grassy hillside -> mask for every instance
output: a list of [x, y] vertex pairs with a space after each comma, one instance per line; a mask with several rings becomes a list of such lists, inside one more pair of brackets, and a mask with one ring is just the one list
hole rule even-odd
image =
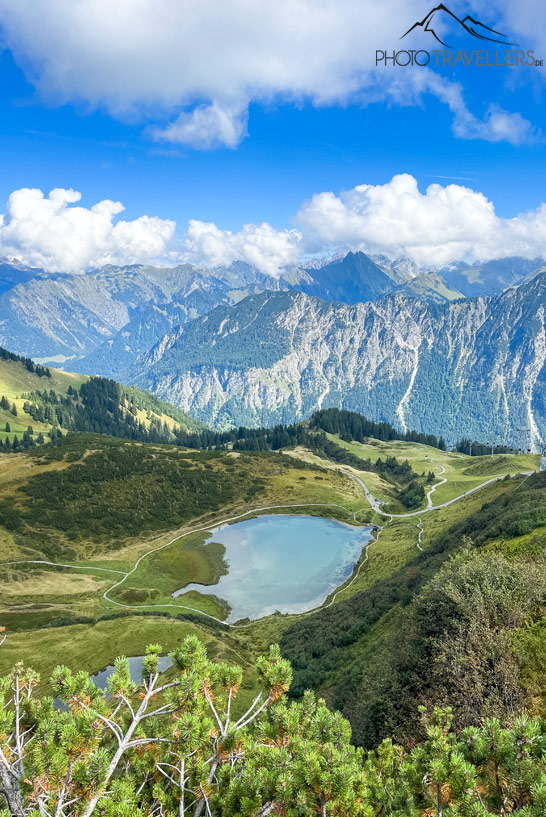
[[[522, 474], [537, 467], [537, 457], [502, 456], [473, 458], [407, 440], [349, 441], [328, 433], [336, 458], [330, 461], [323, 450], [291, 445], [279, 450], [190, 450], [181, 446], [144, 443], [90, 433], [68, 435], [24, 453], [0, 455], [0, 624], [9, 627], [9, 649], [0, 651], [0, 672], [6, 671], [18, 652], [47, 673], [58, 661], [66, 643], [65, 660], [95, 671], [113, 660], [127, 631], [127, 653], [141, 655], [143, 644], [139, 628], [153, 640], [168, 646], [188, 632], [197, 634], [210, 651], [248, 665], [277, 640], [294, 665], [294, 696], [307, 687], [316, 688], [351, 719], [356, 741], [371, 747], [388, 731], [403, 739], [416, 728], [415, 700], [430, 704], [457, 697], [457, 691], [443, 686], [437, 665], [428, 684], [424, 684], [430, 634], [423, 629], [423, 609], [430, 621], [443, 622], [439, 638], [449, 641], [440, 599], [463, 579], [476, 611], [484, 608], [475, 590], [485, 569], [487, 582], [503, 576], [510, 627], [499, 612], [504, 654], [519, 651], [521, 662], [510, 659], [513, 699], [534, 711], [546, 711], [546, 652], [540, 645], [546, 626], [539, 590], [546, 529], [546, 476]], [[353, 576], [329, 597], [321, 609], [301, 616], [277, 614], [236, 630], [224, 627], [225, 601], [195, 591], [172, 601], [172, 590], [191, 582], [211, 584], [226, 570], [221, 546], [206, 545], [203, 533], [178, 537], [269, 505], [356, 522], [377, 524], [374, 540], [361, 556]], [[356, 473], [384, 503], [384, 514], [405, 512], [397, 499], [397, 468], [378, 472], [358, 465], [379, 459], [405, 463], [428, 490], [441, 478], [448, 480], [431, 495], [434, 504], [456, 499], [453, 504], [400, 519], [374, 513], [360, 486], [344, 472]], [[471, 560], [485, 552], [497, 574]], [[517, 608], [517, 593], [532, 600], [531, 607]], [[460, 552], [462, 560], [450, 575], [449, 559]], [[469, 611], [454, 608], [463, 628]], [[483, 706], [502, 706], [486, 692]], [[470, 619], [479, 634], [485, 632], [483, 620]], [[250, 673], [245, 681], [249, 695], [256, 681]], [[515, 584], [518, 574], [530, 584], [523, 589]], [[128, 574], [120, 586], [103, 596], [124, 574]], [[339, 451], [352, 455], [348, 464], [339, 458]], [[428, 588], [431, 581], [440, 581], [440, 591]], [[445, 650], [446, 660], [456, 665], [455, 657]], [[430, 470], [437, 475], [431, 483], [425, 481]], [[464, 498], [459, 495], [471, 488], [480, 488]], [[483, 664], [492, 657], [479, 653]]]
[[206, 647], [209, 656], [234, 663], [243, 663], [246, 667], [249, 657], [240, 653], [238, 644], [226, 633], [219, 633], [198, 623], [170, 618], [167, 627], [164, 617], [150, 614], [142, 616], [131, 615], [99, 620], [95, 623], [68, 624], [62, 627], [52, 627], [40, 630], [29, 630], [13, 633], [3, 646], [1, 666], [3, 671], [20, 661], [33, 666], [44, 678], [44, 691], [50, 691], [47, 681], [53, 667], [61, 662], [73, 669], [80, 668], [93, 673], [111, 664], [116, 656], [123, 654], [131, 656], [143, 655], [148, 644], [160, 642], [166, 653], [178, 647], [187, 635], [196, 635]]
[[174, 441], [176, 433], [199, 432], [205, 426], [167, 403], [134, 387], [128, 387], [103, 378], [94, 378], [43, 367], [0, 349], [0, 399], [4, 405], [0, 405], [0, 440], [3, 444], [8, 439], [11, 445], [16, 436], [20, 442], [30, 426], [33, 433], [26, 437], [25, 446], [36, 444], [40, 435], [63, 434], [71, 430], [107, 432], [121, 437], [146, 439], [150, 435], [154, 441]]
[[[489, 486], [476, 504], [476, 495], [454, 506], [426, 517], [422, 551], [407, 549], [398, 560], [392, 558], [396, 539], [404, 541], [409, 521], [386, 527], [379, 538], [380, 545], [390, 556], [390, 567], [374, 571], [374, 579], [359, 593], [296, 623], [283, 633], [283, 653], [293, 661], [295, 669], [294, 695], [309, 687], [318, 688], [351, 719], [357, 742], [373, 747], [387, 733], [404, 740], [416, 732], [415, 700], [430, 705], [452, 700], [459, 725], [468, 725], [488, 713], [507, 717], [512, 707], [543, 711], [546, 704], [546, 651], [538, 639], [545, 628], [546, 576], [543, 553], [546, 540], [546, 474], [535, 474], [527, 478], [510, 478]], [[468, 698], [479, 683], [481, 699], [473, 716], [466, 711]], [[456, 618], [461, 616], [456, 655], [452, 651]], [[494, 614], [493, 599], [502, 609]], [[527, 575], [529, 588], [519, 583]], [[508, 666], [510, 679], [503, 677]]]
[[[96, 435], [79, 434], [66, 437], [23, 454], [0, 456], [0, 600], [0, 618], [12, 631], [74, 621], [83, 616], [94, 620], [118, 610], [101, 596], [120, 576], [119, 571], [130, 572], [139, 556], [191, 529], [267, 505], [301, 505], [300, 511], [327, 514], [349, 520], [360, 505], [359, 487], [340, 474], [275, 453], [195, 452], [172, 446], [148, 445]], [[143, 571], [128, 580], [114, 598], [123, 603], [149, 604], [152, 612], [163, 601], [171, 602], [170, 592], [182, 583], [212, 579], [222, 557], [198, 538], [171, 545], [158, 559], [143, 562]], [[191, 601], [194, 608], [223, 618], [225, 607], [204, 595]], [[43, 560], [64, 564], [68, 567], [29, 564], [27, 560]], [[325, 507], [306, 507], [307, 503], [319, 503]]]
[[[52, 369], [48, 371], [51, 376], [40, 376], [28, 369], [22, 359], [12, 356], [17, 359], [4, 358], [0, 353], [0, 397], [4, 395], [11, 406], [15, 405], [17, 412], [16, 417], [10, 409], [3, 409], [0, 405], [0, 440], [4, 441], [7, 437], [11, 442], [16, 434], [20, 440], [30, 424], [38, 436], [40, 432], [45, 435], [52, 429], [52, 423], [38, 422], [23, 410], [24, 400], [23, 395], [32, 391], [46, 389], [51, 389], [60, 394], [65, 395], [69, 387], [78, 389], [87, 378], [82, 375], [72, 374]], [[4, 431], [8, 422], [10, 428], [9, 432]]]
[[[427, 483], [426, 478], [420, 480], [427, 490], [435, 483], [445, 478], [446, 482], [438, 486], [432, 495], [433, 503], [439, 505], [481, 484], [487, 480], [512, 474], [533, 472], [539, 468], [539, 455], [531, 454], [472, 457], [454, 452], [442, 451], [426, 445], [394, 440], [386, 442], [369, 438], [365, 443], [345, 441], [338, 436], [329, 434], [328, 438], [362, 460], [384, 458], [394, 456], [401, 462], [407, 460], [415, 472], [426, 475], [431, 471], [436, 474], [435, 482]], [[367, 473], [365, 479], [374, 494], [390, 503], [387, 509], [396, 512], [402, 510], [392, 502], [396, 497], [395, 488], [384, 481], [380, 483], [375, 476]], [[428, 502], [424, 498], [418, 507], [425, 508]]]
[[[54, 369], [45, 369], [49, 372], [49, 376], [40, 376], [34, 372], [29, 370], [25, 364], [26, 360], [16, 355], [4, 356], [5, 350], [0, 349], [0, 393], [5, 395], [10, 399], [18, 400], [23, 393], [45, 388], [50, 388], [61, 394], [66, 394], [69, 386], [77, 388], [88, 379], [85, 375], [75, 374]], [[41, 370], [45, 367], [33, 367]]]

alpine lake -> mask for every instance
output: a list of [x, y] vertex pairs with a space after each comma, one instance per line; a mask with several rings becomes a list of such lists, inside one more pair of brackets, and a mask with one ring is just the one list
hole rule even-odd
[[221, 544], [225, 550], [226, 571], [213, 586], [192, 583], [178, 589], [172, 597], [179, 597], [190, 591], [213, 595], [226, 601], [231, 609], [226, 620], [229, 624], [242, 619], [256, 620], [276, 613], [293, 614], [306, 612], [320, 606], [332, 592], [349, 578], [372, 534], [372, 527], [357, 527], [322, 517], [307, 515], [267, 514], [212, 529], [206, 541]]

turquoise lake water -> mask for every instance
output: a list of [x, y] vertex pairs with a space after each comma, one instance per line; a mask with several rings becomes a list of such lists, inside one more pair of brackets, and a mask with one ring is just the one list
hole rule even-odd
[[213, 594], [229, 603], [231, 612], [227, 620], [231, 622], [244, 618], [257, 619], [278, 611], [284, 613], [300, 613], [320, 606], [332, 590], [340, 585], [350, 576], [363, 548], [371, 537], [372, 527], [355, 527], [335, 521], [318, 517], [299, 515], [264, 515], [252, 519], [213, 529], [206, 541], [222, 543], [226, 549], [225, 558], [229, 571], [216, 584], [207, 586], [193, 583], [174, 592], [174, 598], [194, 589], [204, 595]]

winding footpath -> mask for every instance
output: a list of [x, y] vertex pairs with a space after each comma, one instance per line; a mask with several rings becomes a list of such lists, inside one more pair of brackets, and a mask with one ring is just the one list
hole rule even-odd
[[[357, 514], [367, 509], [355, 511], [335, 503], [300, 503], [263, 506], [180, 534], [164, 544], [147, 551], [138, 558], [131, 570], [127, 572], [88, 565], [65, 564], [41, 560], [19, 560], [1, 563], [0, 565], [31, 564], [39, 564], [86, 571], [95, 570], [102, 572], [120, 574], [121, 578], [108, 588], [102, 595], [104, 600], [117, 607], [129, 610], [171, 608], [181, 611], [187, 611], [209, 619], [232, 629], [243, 629], [254, 625], [258, 620], [243, 624], [234, 624], [218, 618], [201, 610], [180, 604], [132, 605], [122, 603], [114, 600], [109, 595], [123, 584], [138, 568], [147, 557], [166, 548], [187, 536], [209, 531], [214, 528], [237, 521], [251, 515], [272, 510], [286, 510], [294, 508], [328, 507], [342, 509], [353, 516], [353, 521], [357, 523]], [[454, 498], [438, 505], [432, 505], [432, 495], [436, 489], [447, 482], [447, 478], [443, 477], [427, 492], [427, 507], [413, 512], [393, 514], [381, 509], [382, 501], [374, 496], [362, 479], [351, 471], [341, 469], [344, 474], [356, 481], [361, 488], [371, 508], [380, 515], [387, 517], [387, 521], [404, 518], [419, 517], [418, 524], [419, 533], [417, 547], [422, 551], [421, 542], [423, 531], [421, 515], [425, 513], [447, 507], [492, 483], [504, 479], [505, 475], [494, 477], [466, 491]], [[326, 607], [332, 606], [339, 594], [349, 588], [357, 579], [363, 566], [368, 560], [368, 550], [378, 539], [383, 529], [381, 525], [373, 525], [378, 533], [363, 547], [364, 557], [359, 560], [358, 568], [348, 584], [344, 584], [335, 591]], [[303, 613], [286, 614], [300, 617], [311, 614], [314, 610]], [[447, 470], [440, 464], [442, 475]]]
[[[124, 609], [172, 608], [191, 612], [212, 620], [232, 629], [243, 629], [251, 626], [258, 620], [242, 625], [237, 625], [218, 618], [199, 609], [180, 604], [131, 605], [120, 603], [109, 597], [110, 593], [122, 585], [138, 568], [142, 561], [149, 556], [166, 548], [187, 536], [203, 532], [208, 532], [214, 528], [237, 521], [253, 514], [274, 510], [285, 510], [306, 507], [337, 508], [343, 510], [352, 515], [354, 523], [358, 523], [357, 516], [361, 511], [354, 511], [344, 506], [334, 503], [300, 503], [292, 504], [271, 505], [253, 509], [243, 513], [180, 534], [164, 544], [146, 551], [135, 563], [132, 569], [127, 572], [92, 566], [83, 566], [39, 560], [18, 560], [0, 563], [0, 567], [4, 565], [27, 564], [39, 564], [83, 570], [97, 570], [103, 572], [121, 574], [122, 578], [106, 590], [102, 596], [109, 603]], [[363, 565], [368, 559], [368, 548], [374, 543], [371, 541], [364, 546], [365, 554], [358, 567], [357, 571], [349, 585], [338, 588], [328, 606], [334, 603], [337, 594], [354, 582], [358, 576]], [[302, 614], [291, 614], [297, 616], [306, 615], [312, 611]], [[377, 526], [378, 536], [381, 528]]]
[[[433, 508], [432, 499], [432, 495], [436, 490], [439, 487], [447, 482], [447, 477], [442, 477], [439, 481], [434, 484], [427, 493], [427, 507], [429, 510]], [[439, 466], [443, 470], [439, 473], [443, 474], [446, 472], [446, 468], [442, 465]], [[431, 462], [435, 461], [431, 459]]]
[[[466, 491], [452, 499], [434, 506], [429, 498], [429, 502], [426, 508], [410, 512], [399, 514], [392, 513], [382, 510], [381, 505], [381, 501], [371, 495], [367, 487], [360, 477], [353, 473], [346, 471], [345, 473], [350, 476], [361, 485], [374, 511], [381, 515], [392, 519], [396, 518], [398, 519], [416, 517], [428, 512], [444, 508], [449, 506], [472, 494], [486, 486], [495, 482], [505, 479], [506, 475], [497, 476], [489, 479]], [[443, 481], [435, 485], [429, 492], [430, 495], [440, 485], [447, 481], [445, 478]]]
[[423, 549], [422, 545], [421, 545], [423, 532], [422, 519], [423, 518], [419, 517], [418, 526], [417, 524], [418, 530], [418, 535], [417, 546], [418, 550], [423, 551]]

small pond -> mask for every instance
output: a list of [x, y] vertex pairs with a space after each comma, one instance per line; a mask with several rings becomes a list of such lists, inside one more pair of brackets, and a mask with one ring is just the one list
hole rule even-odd
[[[110, 699], [111, 695], [108, 689], [108, 680], [114, 671], [114, 665], [110, 665], [89, 677], [101, 689], [106, 691], [106, 699]], [[130, 676], [131, 680], [137, 684], [142, 682], [143, 656], [128, 657]], [[160, 672], [164, 672], [172, 666], [172, 660], [169, 655], [159, 656], [158, 663], [158, 668]], [[61, 711], [67, 711], [67, 705], [58, 698], [54, 698], [54, 704], [55, 708]]]
[[[132, 681], [138, 684], [142, 681], [143, 656], [128, 657], [130, 676]], [[114, 670], [114, 666], [110, 665], [90, 677], [99, 688], [106, 690], [108, 686], [108, 681]], [[161, 673], [172, 666], [172, 659], [167, 655], [158, 657], [158, 668]]]
[[224, 544], [228, 573], [220, 578], [216, 584], [208, 586], [192, 583], [176, 591], [172, 596], [176, 597], [193, 590], [205, 595], [212, 594], [228, 602], [231, 608], [227, 621], [232, 622], [242, 618], [256, 619], [275, 613], [301, 613], [320, 606], [331, 592], [350, 576], [363, 548], [370, 540], [373, 527], [356, 527], [325, 518], [303, 515], [264, 515], [233, 524], [226, 524], [212, 530], [206, 541]]

